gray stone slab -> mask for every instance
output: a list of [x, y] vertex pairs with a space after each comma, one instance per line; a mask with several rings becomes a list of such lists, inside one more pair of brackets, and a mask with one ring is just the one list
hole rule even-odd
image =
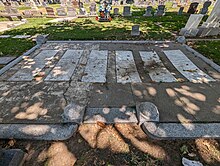
[[159, 112], [157, 108], [153, 103], [147, 102], [140, 102], [142, 103], [137, 103], [136, 106], [137, 115], [139, 122], [139, 124], [141, 124], [145, 122], [159, 122]]
[[31, 123], [35, 124], [44, 123], [44, 124], [49, 123], [62, 123], [63, 121], [61, 116], [67, 103], [65, 99], [64, 93], [68, 87], [68, 83], [61, 82], [59, 83], [32, 82], [6, 82], [0, 85], [0, 123]]
[[78, 64], [80, 58], [83, 52], [82, 50], [67, 50], [66, 52], [53, 69], [45, 79], [45, 81], [69, 81], [75, 70]]
[[7, 139], [11, 138], [18, 139], [39, 140], [65, 140], [69, 138], [77, 131], [78, 125], [68, 124], [52, 124], [54, 125], [48, 124], [49, 125], [41, 124], [38, 125], [34, 124], [0, 124], [0, 138], [3, 139]]
[[175, 77], [166, 69], [164, 65], [160, 59], [156, 52], [152, 52], [140, 51], [140, 55], [144, 64], [149, 72], [149, 74], [152, 80], [156, 82], [175, 82], [177, 81]]
[[22, 66], [12, 77], [7, 80], [9, 81], [32, 81], [37, 74], [46, 66], [48, 62], [52, 60], [56, 54], [57, 54], [58, 50], [42, 50], [36, 57], [32, 58], [34, 59], [28, 58], [24, 60], [24, 64]]
[[132, 87], [135, 98], [134, 98], [136, 102], [151, 102], [155, 104], [160, 114], [160, 122], [195, 122], [199, 123], [206, 122], [206, 123], [210, 122], [219, 122], [220, 115], [219, 86], [218, 84], [213, 84], [213, 87], [206, 84], [196, 84], [188, 82], [183, 83], [162, 83], [158, 85], [152, 84], [133, 84]]
[[140, 34], [140, 29], [139, 31], [140, 25], [135, 25], [133, 26], [132, 27], [131, 36], [139, 36]]
[[86, 111], [84, 119], [84, 123], [92, 123], [103, 122], [108, 124], [119, 123], [137, 123], [138, 121], [136, 116], [136, 112], [135, 108], [131, 108], [124, 106], [120, 108], [87, 108]]
[[5, 150], [0, 150], [0, 165], [3, 166], [19, 166], [23, 165], [25, 153], [20, 149], [9, 149]]
[[7, 64], [16, 58], [17, 57], [0, 57], [0, 65], [6, 65]]
[[179, 122], [180, 120], [185, 121], [194, 121], [196, 120], [194, 116], [183, 109], [183, 106], [179, 105], [178, 106], [179, 100], [179, 99], [176, 93], [172, 91], [172, 87], [174, 83], [166, 83], [155, 84], [150, 83], [146, 84], [135, 83], [137, 84], [132, 84], [132, 89], [135, 103], [136, 102], [150, 102], [154, 104], [157, 108], [160, 114], [160, 121], [163, 122]]
[[164, 52], [167, 57], [179, 72], [189, 80], [189, 81], [197, 83], [200, 82], [204, 82], [215, 81], [214, 79], [205, 73], [196, 66], [193, 62], [188, 59], [182, 51], [178, 50], [166, 50]]
[[116, 51], [116, 63], [117, 81], [119, 83], [125, 83], [134, 82], [132, 83], [138, 82], [142, 82], [139, 75], [133, 56], [132, 52], [130, 51]]
[[84, 76], [82, 78], [82, 82], [102, 82], [102, 83], [106, 82], [107, 67], [108, 51], [105, 50], [105, 51], [92, 50], [89, 56], [86, 67], [84, 72]]
[[142, 126], [143, 129], [146, 134], [154, 138], [165, 139], [177, 139], [196, 138], [220, 138], [220, 123], [159, 123], [149, 122], [145, 122]]
[[114, 107], [131, 106], [135, 106], [135, 103], [132, 94], [131, 88], [129, 84], [124, 84], [126, 85], [114, 83], [110, 84], [109, 83], [107, 84], [93, 84], [92, 86], [92, 90], [90, 90], [90, 95], [88, 106], [91, 107]]

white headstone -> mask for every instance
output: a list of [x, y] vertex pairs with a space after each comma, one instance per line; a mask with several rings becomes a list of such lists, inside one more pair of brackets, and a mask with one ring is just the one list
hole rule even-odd
[[180, 34], [180, 35], [187, 36], [195, 36], [197, 35], [199, 31], [198, 27], [204, 15], [200, 14], [191, 14], [184, 28], [181, 29]]

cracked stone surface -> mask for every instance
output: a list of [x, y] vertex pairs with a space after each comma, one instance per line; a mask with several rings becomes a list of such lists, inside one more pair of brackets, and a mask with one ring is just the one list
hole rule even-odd
[[[100, 108], [110, 108], [112, 117], [116, 116], [117, 112], [116, 108], [129, 107], [135, 107], [138, 102], [150, 102], [155, 104], [160, 114], [160, 122], [187, 122], [191, 121], [202, 122], [219, 122], [220, 108], [220, 88], [219, 84], [220, 78], [220, 74], [214, 69], [180, 45], [175, 43], [161, 44], [131, 44], [109, 43], [91, 43], [83, 42], [79, 43], [57, 42], [47, 42], [41, 47], [29, 56], [0, 76], [0, 123], [31, 123], [35, 124], [44, 123], [65, 123], [69, 122], [80, 123], [85, 114], [85, 109], [88, 116], [91, 113], [98, 113], [102, 118], [107, 119], [104, 114], [100, 114]], [[215, 80], [215, 82], [195, 84], [187, 80], [171, 63], [164, 53], [167, 50], [179, 50], [185, 54], [197, 67]], [[82, 54], [78, 60], [73, 72], [68, 76], [69, 80], [61, 81], [46, 81], [45, 79], [60, 60], [65, 52], [69, 50], [82, 50]], [[35, 73], [33, 79], [29, 81], [10, 81], [9, 79], [19, 70], [34, 59], [43, 50], [58, 50], [57, 54], [52, 58], [48, 60], [45, 67]], [[107, 50], [107, 65], [105, 65], [106, 79], [104, 83], [87, 82], [83, 79], [87, 75], [86, 67], [92, 51], [97, 52]], [[166, 69], [176, 78], [175, 83], [152, 80], [150, 76], [149, 70], [143, 62], [139, 51], [150, 52], [156, 52], [161, 61]], [[125, 80], [120, 83], [120, 76], [126, 76], [129, 75], [129, 80], [123, 77]], [[119, 55], [118, 53], [126, 53], [127, 57]], [[156, 122], [159, 116], [152, 116]], [[91, 108], [89, 114], [87, 108]], [[110, 115], [110, 121], [115, 121], [113, 120]], [[143, 118], [138, 121], [144, 122]], [[124, 62], [119, 64], [119, 60]], [[131, 56], [127, 55], [128, 51]], [[120, 73], [116, 70], [119, 68]], [[90, 66], [91, 71], [93, 66]]]

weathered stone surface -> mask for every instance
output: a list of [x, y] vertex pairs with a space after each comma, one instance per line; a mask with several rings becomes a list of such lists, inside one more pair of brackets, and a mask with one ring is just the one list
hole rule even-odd
[[9, 63], [10, 62], [16, 58], [14, 57], [0, 57], [0, 65], [5, 65]]
[[159, 123], [149, 122], [145, 122], [143, 125], [144, 132], [148, 135], [154, 138], [168, 139], [169, 138], [220, 138], [220, 124], [218, 123]]
[[135, 62], [133, 56], [132, 52], [130, 51], [116, 51], [116, 65], [117, 79], [117, 83], [121, 83], [138, 82], [142, 82], [138, 73]]
[[159, 122], [159, 112], [157, 108], [153, 103], [147, 102], [140, 102], [142, 103], [137, 103], [136, 105], [137, 117], [139, 121], [139, 124], [141, 124], [145, 122]]
[[180, 73], [184, 75], [189, 81], [194, 82], [204, 82], [215, 81], [215, 80], [201, 70], [193, 63], [179, 50], [170, 50], [168, 51], [164, 51], [167, 57]]
[[106, 82], [107, 63], [108, 55], [108, 51], [102, 51], [92, 50], [92, 51], [88, 59], [88, 61], [85, 69], [84, 76], [82, 78], [82, 82], [99, 82], [103, 83]]
[[136, 117], [136, 112], [135, 108], [131, 108], [124, 106], [120, 107], [122, 108], [87, 108], [86, 111], [84, 119], [84, 123], [92, 123], [103, 122], [108, 124], [117, 123], [137, 123], [138, 121]]
[[59, 61], [55, 66], [48, 76], [45, 79], [45, 81], [69, 81], [71, 78], [78, 64], [80, 58], [83, 52], [83, 50], [67, 50], [60, 60]]
[[79, 124], [83, 122], [83, 118], [85, 110], [85, 107], [87, 106], [81, 106], [74, 103], [73, 103], [69, 104], [69, 105], [65, 107], [63, 115], [64, 121], [65, 122], [70, 122], [77, 123]]
[[89, 95], [89, 102], [88, 106], [92, 108], [95, 107], [95, 108], [102, 107], [118, 107], [127, 106], [127, 107], [131, 106], [135, 106], [135, 102], [134, 102], [130, 85], [128, 84], [122, 85], [124, 84], [111, 83], [113, 84], [104, 84], [106, 85], [99, 84], [95, 84], [93, 85]]
[[148, 73], [153, 81], [158, 82], [175, 82], [177, 81], [175, 77], [167, 70], [162, 62], [156, 52], [152, 52], [140, 51], [140, 55], [145, 66], [149, 73]]
[[52, 124], [54, 125], [49, 124], [45, 125], [46, 124], [38, 124], [40, 125], [34, 124], [0, 124], [0, 138], [3, 139], [7, 139], [11, 138], [18, 139], [40, 140], [64, 140], [69, 138], [77, 131], [78, 125], [74, 124]]

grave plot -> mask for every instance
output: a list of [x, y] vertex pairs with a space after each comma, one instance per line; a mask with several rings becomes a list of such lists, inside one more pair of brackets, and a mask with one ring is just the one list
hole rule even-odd
[[[168, 132], [168, 126], [174, 131], [175, 127], [180, 128], [181, 123], [195, 122], [199, 124], [194, 131], [198, 131], [204, 123], [219, 122], [219, 110], [220, 106], [219, 99], [220, 94], [219, 89], [220, 74], [210, 66], [187, 50], [182, 45], [173, 43], [165, 44], [136, 44], [102, 43], [93, 44], [87, 43], [56, 43], [51, 42], [44, 45], [29, 57], [25, 57], [21, 62], [10, 69], [0, 77], [0, 114], [2, 118], [0, 124], [4, 129], [0, 134], [0, 138], [5, 138], [3, 133], [6, 129], [15, 130], [14, 135], [18, 138], [49, 139], [48, 136], [52, 139], [64, 139], [68, 137], [77, 130], [78, 125], [82, 123], [106, 123], [110, 124], [119, 123], [138, 123], [143, 125], [150, 133], [159, 137], [166, 137], [159, 132], [163, 129]], [[34, 77], [40, 73], [44, 73], [41, 80], [36, 80]], [[160, 124], [155, 131], [151, 128], [155, 123]], [[170, 126], [169, 123], [174, 123], [178, 126]], [[167, 133], [171, 137], [175, 137], [172, 133]], [[12, 136], [10, 132], [6, 136]], [[192, 135], [195, 137], [200, 133]], [[36, 125], [33, 128], [29, 125]], [[180, 77], [184, 80], [179, 81]], [[141, 112], [139, 108], [144, 109]], [[141, 104], [145, 103], [146, 107]], [[62, 129], [65, 133], [60, 132]], [[185, 128], [183, 132], [187, 132]]]

